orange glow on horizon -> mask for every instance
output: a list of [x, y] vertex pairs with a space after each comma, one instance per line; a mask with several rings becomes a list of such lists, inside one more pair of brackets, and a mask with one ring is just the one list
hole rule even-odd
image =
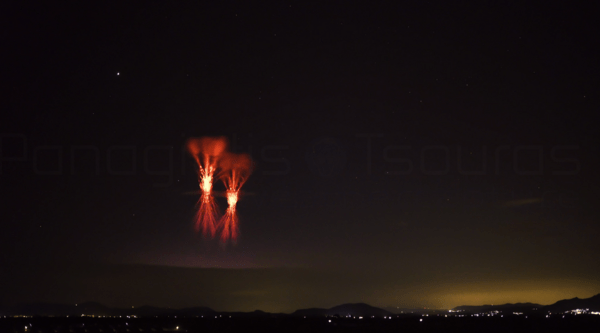
[[542, 305], [549, 305], [564, 299], [592, 297], [600, 292], [600, 282], [595, 280], [577, 279], [555, 279], [548, 279], [505, 280], [485, 281], [473, 283], [465, 282], [449, 282], [437, 283], [433, 286], [425, 287], [421, 285], [415, 285], [409, 289], [404, 289], [394, 296], [388, 294], [376, 295], [380, 302], [386, 299], [385, 304], [394, 304], [401, 299], [402, 305], [420, 304], [435, 309], [451, 309], [458, 306], [467, 305], [485, 305], [515, 303], [536, 303]]

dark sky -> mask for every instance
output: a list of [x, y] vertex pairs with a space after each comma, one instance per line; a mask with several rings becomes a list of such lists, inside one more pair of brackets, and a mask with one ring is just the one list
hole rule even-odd
[[[8, 2], [1, 4], [2, 86], [0, 204], [0, 284], [0, 305], [39, 301], [68, 303], [99, 301], [112, 306], [149, 305], [178, 307], [204, 305], [220, 310], [292, 311], [304, 307], [328, 307], [347, 302], [366, 302], [376, 306], [449, 308], [457, 305], [530, 301], [547, 304], [563, 298], [592, 296], [599, 292], [599, 156], [596, 119], [600, 71], [599, 31], [593, 9], [570, 4], [533, 6], [517, 1], [465, 1], [309, 2], [299, 1], [143, 2], [109, 5]], [[193, 232], [194, 205], [198, 199], [194, 161], [183, 149], [188, 137], [227, 135], [232, 151], [250, 153], [257, 164], [238, 205], [241, 235], [236, 245], [222, 246]]]

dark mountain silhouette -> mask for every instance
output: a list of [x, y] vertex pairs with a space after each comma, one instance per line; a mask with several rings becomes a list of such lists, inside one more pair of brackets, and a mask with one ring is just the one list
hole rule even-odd
[[303, 309], [297, 310], [291, 314], [294, 316], [308, 316], [306, 317], [326, 316], [327, 314], [328, 309], [320, 308], [310, 308], [306, 309]]
[[0, 312], [6, 315], [26, 315], [49, 316], [61, 316], [74, 315], [76, 312], [76, 306], [74, 305], [57, 304], [45, 303], [33, 303], [31, 304], [27, 304], [19, 305], [1, 310]]
[[140, 317], [167, 316], [176, 316], [178, 315], [188, 317], [213, 315], [217, 312], [207, 307], [196, 307], [180, 309], [163, 308], [148, 306], [144, 306], [130, 309], [110, 308], [99, 303], [91, 302], [77, 304], [62, 304], [38, 303], [21, 305], [10, 307], [0, 308], [0, 314], [13, 316], [17, 315], [38, 316], [79, 316], [84, 315], [107, 316], [136, 316]]
[[96, 302], [85, 302], [87, 303], [75, 304], [64, 304], [42, 303], [36, 303], [19, 305], [11, 307], [5, 307], [0, 309], [0, 313], [7, 315], [49, 316], [80, 316], [83, 314], [92, 314], [98, 316], [111, 316], [123, 314], [125, 311], [118, 309], [113, 309]]
[[392, 315], [392, 313], [388, 311], [375, 307], [369, 305], [364, 303], [355, 303], [353, 304], [345, 304], [334, 307], [328, 310], [328, 315], [333, 315], [337, 314], [341, 316], [349, 315], [352, 316], [385, 316]]
[[260, 310], [256, 310], [252, 312], [220, 312], [216, 314], [224, 317], [227, 316], [231, 316], [237, 318], [265, 318], [282, 317], [289, 316], [288, 314], [278, 313], [273, 313], [265, 312]]
[[166, 308], [162, 308], [150, 306], [142, 306], [138, 308], [133, 308], [127, 313], [133, 314], [137, 316], [148, 316], [146, 317], [153, 316], [165, 316], [174, 315], [177, 311], [176, 309]]
[[[258, 310], [251, 312], [219, 312], [207, 307], [193, 307], [180, 309], [164, 308], [149, 306], [128, 309], [111, 308], [95, 302], [89, 302], [78, 304], [66, 304], [36, 303], [0, 308], [0, 315], [11, 316], [21, 315], [34, 316], [79, 316], [84, 315], [107, 316], [125, 316], [152, 317], [178, 316], [187, 317], [216, 316], [255, 317], [279, 317], [291, 315], [280, 313], [269, 313]], [[589, 311], [600, 311], [600, 294], [586, 299], [572, 298], [574, 299], [561, 300], [551, 305], [543, 305], [532, 303], [523, 303], [494, 305], [464, 306], [457, 306], [452, 310], [461, 310], [466, 312], [477, 313], [487, 312], [496, 310], [504, 313], [519, 312], [525, 313], [534, 311], [543, 313], [550, 312], [558, 313], [576, 309], [589, 309]], [[350, 303], [336, 306], [329, 309], [323, 308], [310, 308], [297, 310], [290, 316], [305, 316], [309, 317], [336, 316], [344, 317], [346, 316], [381, 317], [393, 315], [392, 312], [363, 303]]]
[[412, 314], [410, 313], [417, 314], [431, 313], [436, 312], [442, 311], [445, 309], [435, 309], [423, 307], [408, 308], [402, 307], [404, 308], [396, 307], [383, 307], [382, 309], [387, 311], [393, 314]]
[[576, 297], [572, 299], [564, 300], [559, 301], [551, 305], [544, 306], [542, 309], [543, 311], [556, 312], [562, 312], [577, 309], [589, 309], [589, 311], [600, 311], [600, 294], [596, 295], [586, 299], [580, 299]]
[[89, 313], [100, 316], [104, 316], [113, 315], [114, 310], [102, 304], [95, 302], [88, 302], [79, 304], [75, 307], [75, 311], [74, 315], [78, 314], [87, 314]]
[[364, 303], [355, 303], [351, 304], [344, 304], [333, 307], [329, 309], [315, 308], [303, 309], [295, 311], [292, 315], [297, 316], [332, 316], [337, 315], [341, 317], [348, 316], [359, 316], [368, 317], [372, 316], [381, 317], [385, 316], [392, 315], [392, 313], [388, 311], [375, 307], [369, 305]]
[[550, 312], [563, 312], [576, 309], [589, 309], [589, 311], [600, 311], [600, 294], [596, 295], [586, 299], [581, 299], [577, 297], [570, 299], [562, 300], [550, 305], [543, 305], [532, 303], [523, 303], [496, 305], [466, 306], [459, 306], [454, 308], [453, 310], [460, 310], [468, 312], [486, 312], [496, 310], [506, 312], [529, 312], [533, 311]]
[[173, 310], [176, 312], [175, 315], [190, 316], [205, 316], [214, 315], [218, 312], [208, 307], [192, 307], [190, 308], [186, 308], [177, 310]]
[[505, 312], [527, 312], [539, 310], [544, 306], [539, 304], [533, 303], [517, 303], [513, 304], [508, 302], [507, 304], [495, 305], [466, 306], [459, 306], [452, 309], [473, 313], [480, 313], [487, 312], [495, 310]]
[[117, 310], [122, 316], [123, 314], [130, 315], [135, 315], [140, 317], [163, 316], [183, 316], [187, 317], [204, 316], [208, 316], [213, 315], [217, 312], [207, 307], [194, 307], [179, 309], [168, 308], [164, 308], [149, 306], [143, 306], [141, 307], [123, 310]]

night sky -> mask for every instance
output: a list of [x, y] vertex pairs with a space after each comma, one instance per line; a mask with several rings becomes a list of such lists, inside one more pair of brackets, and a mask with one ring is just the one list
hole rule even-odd
[[[600, 292], [599, 157], [596, 115], [599, 109], [600, 65], [599, 31], [593, 8], [545, 3], [534, 7], [518, 1], [415, 1], [313, 2], [297, 1], [129, 2], [121, 5], [10, 1], [0, 4], [2, 57], [0, 222], [0, 306], [32, 302], [78, 303], [95, 300], [110, 306], [208, 306], [218, 310], [290, 312], [300, 308], [329, 307], [348, 302], [365, 302], [375, 306], [449, 308], [460, 305], [518, 302], [549, 304], [564, 298], [589, 297]], [[236, 245], [205, 239], [193, 230], [194, 208], [199, 196], [195, 163], [184, 148], [189, 137], [227, 136], [231, 151], [250, 153], [256, 165], [238, 204], [241, 235]], [[223, 211], [226, 199], [216, 198]]]

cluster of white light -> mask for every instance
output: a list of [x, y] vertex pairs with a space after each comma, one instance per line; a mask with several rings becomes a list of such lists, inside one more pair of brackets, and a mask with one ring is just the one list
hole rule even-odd
[[589, 312], [589, 308], [585, 308], [587, 309], [576, 309], [567, 311], [564, 313], [570, 314], [568, 313], [576, 315], [585, 314]]
[[[600, 315], [600, 311], [589, 311], [589, 308], [584, 309], [576, 309], [563, 312], [566, 314], [575, 314], [573, 315], [583, 314]], [[492, 316], [502, 313], [499, 311], [495, 310], [488, 313], [471, 314], [472, 317], [486, 316]], [[99, 316], [82, 314], [81, 317], [93, 317], [104, 318], [108, 316]], [[11, 316], [14, 318], [27, 318], [32, 316], [18, 315], [16, 316]], [[513, 315], [523, 315], [523, 312], [513, 312]], [[450, 313], [455, 312], [460, 312], [463, 310], [448, 310]], [[125, 316], [128, 318], [138, 318], [134, 314], [129, 316]], [[347, 315], [346, 318], [350, 318], [357, 319], [356, 316]], [[383, 319], [392, 319], [392, 316], [384, 316]], [[454, 315], [454, 317], [465, 317], [465, 315]], [[422, 314], [422, 318], [430, 315], [428, 314]], [[550, 311], [546, 318], [550, 317], [551, 314]], [[358, 319], [363, 319], [363, 316], [358, 316]], [[331, 318], [327, 321], [331, 324]], [[28, 330], [27, 326], [25, 326], [25, 330]], [[179, 330], [178, 325], [175, 329]], [[445, 315], [446, 319], [449, 315]], [[561, 318], [565, 318], [564, 314]], [[371, 316], [371, 318], [375, 318], [375, 316]], [[420, 322], [424, 321], [420, 318]], [[8, 316], [2, 316], [5, 318]], [[216, 315], [215, 318], [219, 318]], [[122, 316], [117, 316], [120, 318]], [[500, 316], [503, 317], [503, 315]], [[228, 317], [231, 318], [231, 316]], [[303, 317], [306, 318], [306, 316]]]

